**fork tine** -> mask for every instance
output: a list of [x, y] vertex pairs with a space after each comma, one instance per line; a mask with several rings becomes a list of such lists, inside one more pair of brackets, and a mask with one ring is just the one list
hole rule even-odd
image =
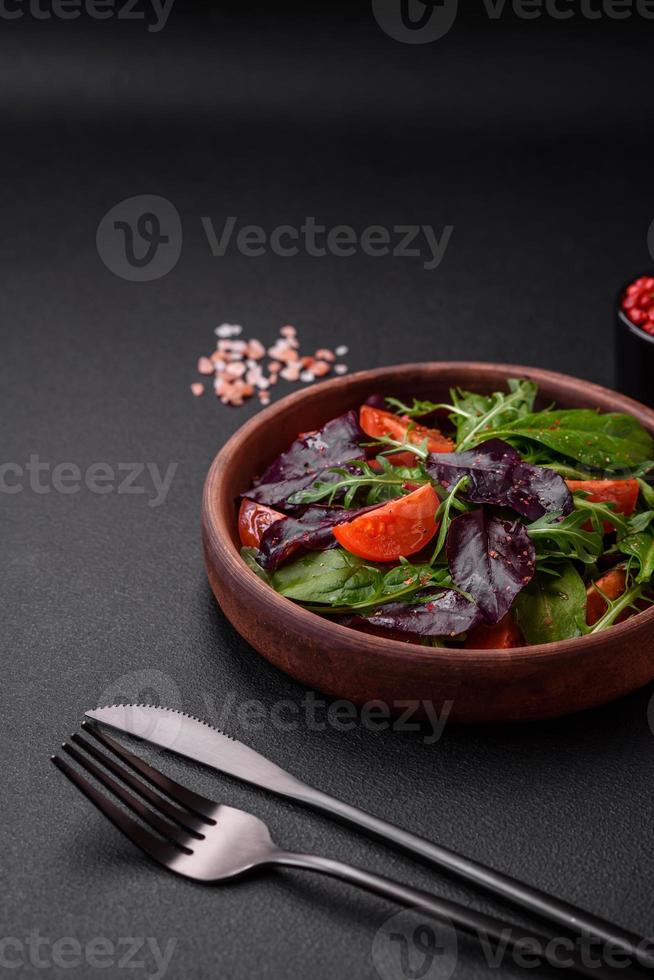
[[179, 856], [179, 851], [172, 845], [157, 838], [122, 810], [112, 801], [108, 799], [94, 786], [69, 765], [62, 757], [54, 755], [52, 759], [53, 764], [124, 834], [138, 847], [151, 857], [160, 863], [167, 866]]
[[204, 836], [201, 830], [207, 827], [206, 821], [187, 810], [183, 810], [155, 792], [133, 773], [117, 763], [114, 759], [99, 751], [97, 747], [81, 737], [78, 732], [69, 736], [74, 743], [82, 748], [98, 762], [129, 786], [169, 819], [178, 824], [194, 836], [200, 839]]
[[95, 723], [85, 719], [82, 723], [82, 728], [112, 752], [117, 755], [133, 769], [142, 775], [151, 783], [174, 800], [205, 819], [211, 824], [216, 823], [211, 814], [215, 811], [216, 803], [190, 790], [164, 775], [125, 748], [97, 727]]
[[69, 743], [64, 743], [62, 747], [72, 758], [96, 779], [116, 796], [130, 809], [161, 834], [189, 853], [193, 853], [179, 837], [179, 831], [177, 827], [165, 820], [125, 789], [123, 785], [119, 783]]

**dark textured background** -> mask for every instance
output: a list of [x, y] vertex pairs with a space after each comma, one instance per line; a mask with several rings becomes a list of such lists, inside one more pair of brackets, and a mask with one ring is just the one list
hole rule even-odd
[[[232, 410], [189, 394], [197, 356], [211, 349], [215, 324], [228, 319], [267, 341], [283, 323], [295, 323], [306, 346], [347, 342], [351, 369], [422, 359], [467, 358], [523, 362], [612, 384], [611, 303], [619, 283], [648, 265], [647, 230], [654, 214], [649, 83], [654, 22], [558, 22], [461, 16], [447, 38], [424, 46], [403, 45], [383, 34], [365, 2], [341, 7], [224, 4], [209, 11], [178, 3], [164, 32], [151, 35], [141, 23], [3, 21], [0, 32], [1, 460], [25, 463], [32, 452], [48, 463], [176, 462], [179, 468], [165, 505], [151, 509], [147, 495], [0, 494], [3, 778], [2, 937], [108, 937], [147, 936], [176, 942], [169, 978], [374, 978], [371, 941], [392, 907], [342, 885], [289, 871], [211, 891], [162, 873], [135, 853], [48, 763], [48, 756], [79, 721], [85, 708], [118, 696], [155, 698], [215, 720], [226, 704], [225, 728], [325, 790], [645, 933], [653, 933], [654, 859], [650, 845], [654, 742], [647, 723], [648, 690], [592, 713], [551, 724], [491, 730], [451, 728], [431, 747], [413, 734], [295, 730], [244, 730], [236, 708], [248, 699], [301, 701], [306, 692], [258, 657], [225, 622], [206, 585], [199, 543], [199, 503], [204, 474], [218, 447], [257, 407]], [[219, 225], [228, 213], [268, 228], [314, 215], [325, 224], [453, 224], [453, 237], [440, 269], [425, 272], [418, 259], [211, 256], [198, 219], [209, 214]], [[184, 782], [263, 816], [283, 844], [321, 851], [471, 901], [474, 897], [391, 852], [311, 814], [168, 757], [161, 764]], [[128, 283], [106, 270], [94, 248], [98, 220], [119, 200], [143, 193], [163, 194], [180, 210], [184, 232], [183, 256], [169, 276], [151, 283]], [[41, 968], [27, 963], [2, 975], [118, 979], [126, 969]], [[479, 954], [466, 945], [455, 975], [462, 980], [491, 975]]]

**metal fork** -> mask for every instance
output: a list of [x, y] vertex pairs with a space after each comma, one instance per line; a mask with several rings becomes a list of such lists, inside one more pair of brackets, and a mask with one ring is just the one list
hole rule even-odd
[[[84, 731], [95, 741], [89, 741], [76, 732], [62, 747], [72, 759], [155, 831], [156, 836], [110, 799], [59, 755], [52, 756], [52, 761], [105, 816], [135, 844], [156, 861], [180, 875], [206, 883], [216, 883], [236, 879], [255, 869], [279, 865], [321, 872], [343, 880], [406, 906], [423, 910], [439, 920], [448, 922], [480, 941], [503, 944], [505, 948], [533, 955], [535, 941], [544, 951], [552, 937], [520, 928], [511, 923], [335, 860], [316, 855], [285, 851], [275, 845], [265, 824], [253, 815], [208, 799], [186, 788], [158, 771], [89, 722], [83, 722]], [[569, 956], [574, 962], [574, 972], [603, 980], [642, 977], [642, 972], [627, 968], [589, 967], [576, 951]], [[94, 742], [99, 743], [112, 754], [103, 753]], [[546, 951], [544, 961], [561, 966], [551, 961]]]

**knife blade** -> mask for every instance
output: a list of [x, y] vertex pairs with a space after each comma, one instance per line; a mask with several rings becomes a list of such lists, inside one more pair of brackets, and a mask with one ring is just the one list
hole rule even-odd
[[366, 831], [374, 836], [395, 844], [412, 854], [527, 911], [550, 921], [577, 935], [591, 934], [621, 949], [637, 963], [654, 969], [654, 955], [648, 952], [646, 941], [642, 938], [535, 888], [413, 834], [326, 794], [301, 781], [256, 751], [198, 718], [169, 708], [138, 704], [121, 704], [89, 710], [85, 715], [92, 720], [164, 748], [251, 784], [308, 805]]

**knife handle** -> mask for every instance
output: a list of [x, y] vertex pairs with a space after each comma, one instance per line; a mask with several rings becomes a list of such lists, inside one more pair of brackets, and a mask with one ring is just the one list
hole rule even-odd
[[296, 794], [296, 799], [365, 831], [382, 840], [394, 844], [438, 868], [504, 899], [515, 906], [551, 922], [576, 935], [590, 934], [628, 955], [632, 960], [645, 968], [654, 969], [654, 954], [646, 948], [652, 945], [642, 938], [542, 891], [424, 839], [302, 783], [301, 792]]
[[559, 968], [563, 966], [565, 977], [571, 972], [597, 980], [638, 980], [644, 974], [621, 963], [611, 966], [607, 964], [586, 962], [583, 952], [576, 949], [566, 951], [566, 964], [562, 963], [550, 947], [553, 937], [529, 930], [451, 901], [405, 885], [339, 861], [312, 854], [295, 853], [278, 850], [271, 855], [270, 863], [320, 872], [340, 879], [413, 909], [419, 909], [441, 921], [473, 937], [483, 948], [500, 955], [509, 950], [540, 957], [543, 963]]

